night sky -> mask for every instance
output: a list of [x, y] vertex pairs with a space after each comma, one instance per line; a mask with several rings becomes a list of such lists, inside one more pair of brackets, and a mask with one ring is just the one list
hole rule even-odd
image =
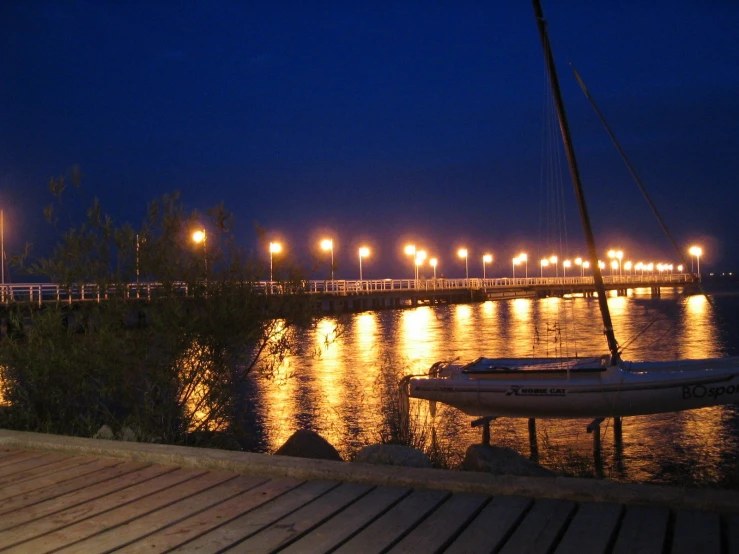
[[[358, 278], [357, 247], [367, 244], [373, 252], [363, 263], [364, 278], [412, 277], [412, 264], [401, 248], [409, 241], [439, 258], [439, 272], [449, 277], [464, 276], [464, 264], [455, 254], [461, 245], [470, 249], [470, 276], [481, 276], [481, 255], [489, 251], [496, 258], [487, 276], [510, 276], [511, 258], [524, 249], [534, 261], [556, 248], [561, 256], [585, 253], [569, 176], [562, 166], [566, 227], [553, 227], [548, 158], [545, 68], [532, 8], [527, 1], [395, 2], [143, 2], [3, 0], [0, 7], [0, 208], [5, 209], [5, 243], [11, 254], [30, 241], [37, 256], [46, 252], [50, 239], [41, 208], [50, 201], [47, 181], [78, 163], [84, 175], [83, 197], [97, 196], [117, 220], [141, 223], [147, 201], [177, 189], [190, 209], [204, 210], [222, 201], [235, 214], [237, 239], [247, 248], [267, 260], [267, 247], [256, 238], [255, 223], [286, 246], [286, 254], [309, 265], [320, 238], [334, 237], [338, 278]], [[622, 247], [628, 260], [678, 260], [572, 75], [568, 63], [576, 67], [681, 245], [702, 244], [704, 271], [739, 271], [737, 228], [739, 157], [739, 3], [732, 0], [678, 2], [543, 2], [599, 248]]]

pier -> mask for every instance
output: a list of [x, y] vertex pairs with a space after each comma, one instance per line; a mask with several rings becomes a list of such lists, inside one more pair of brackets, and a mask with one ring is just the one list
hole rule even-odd
[[[310, 280], [295, 282], [260, 281], [246, 284], [256, 293], [268, 297], [289, 294], [309, 295], [318, 312], [348, 312], [427, 305], [459, 303], [525, 297], [543, 297], [573, 295], [591, 296], [596, 292], [592, 276], [574, 276], [570, 277], [518, 278], [469, 278], [345, 280]], [[95, 284], [76, 285], [69, 287], [51, 283], [21, 283], [0, 285], [0, 305], [8, 306], [18, 304], [42, 306], [46, 304], [72, 304], [104, 301], [115, 297], [133, 301], [150, 301], [166, 291], [160, 283], [130, 283], [109, 286], [105, 289]], [[648, 288], [653, 296], [659, 296], [661, 288], [695, 287], [700, 279], [691, 273], [645, 275], [609, 275], [603, 277], [605, 289], [625, 296], [629, 289]], [[177, 282], [169, 291], [188, 296], [208, 290], [205, 282], [195, 286]]]

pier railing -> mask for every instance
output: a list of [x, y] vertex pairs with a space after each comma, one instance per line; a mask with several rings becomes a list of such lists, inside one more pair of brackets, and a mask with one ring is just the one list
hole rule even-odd
[[[524, 289], [531, 288], [593, 285], [592, 276], [562, 277], [468, 278], [343, 280], [313, 280], [289, 283], [262, 281], [249, 283], [257, 293], [278, 294], [299, 292], [318, 295], [339, 296], [401, 292], [420, 292], [466, 290]], [[165, 290], [161, 283], [131, 283], [104, 288], [96, 284], [80, 284], [67, 287], [50, 283], [20, 283], [0, 285], [0, 304], [21, 303], [31, 303], [40, 305], [47, 303], [100, 302], [112, 297], [149, 300], [162, 294]], [[653, 286], [677, 286], [695, 282], [696, 278], [693, 274], [679, 274], [643, 275], [607, 275], [602, 277], [607, 287], [623, 286], [629, 288]], [[193, 290], [185, 283], [176, 283], [166, 290], [177, 294], [190, 295]], [[200, 283], [201, 288], [206, 284]]]

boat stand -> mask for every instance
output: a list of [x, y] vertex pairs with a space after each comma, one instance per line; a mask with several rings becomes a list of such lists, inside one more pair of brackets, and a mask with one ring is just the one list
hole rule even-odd
[[600, 478], [603, 477], [603, 468], [601, 446], [601, 436], [600, 425], [604, 420], [606, 418], [601, 417], [593, 420], [587, 427], [587, 432], [593, 434], [593, 452], [596, 475]]
[[489, 446], [490, 444], [490, 423], [496, 419], [496, 416], [485, 416], [474, 420], [470, 423], [472, 428], [478, 427], [482, 427], [482, 444]]
[[529, 418], [528, 421], [529, 445], [530, 447], [530, 455], [529, 459], [534, 462], [538, 462], [539, 457], [536, 427], [536, 420], [533, 418]]

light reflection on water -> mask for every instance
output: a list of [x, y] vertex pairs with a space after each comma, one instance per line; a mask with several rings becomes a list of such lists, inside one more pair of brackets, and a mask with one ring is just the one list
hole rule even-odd
[[[325, 340], [333, 333], [339, 320], [329, 316], [302, 337], [306, 352], [317, 350], [320, 355], [288, 359], [285, 364], [295, 376], [278, 383], [255, 379], [255, 406], [262, 424], [267, 451], [275, 451], [297, 428], [310, 428], [320, 433], [346, 457], [360, 446], [378, 441], [382, 418], [382, 377], [398, 370], [398, 374], [423, 373], [437, 360], [471, 360], [480, 356], [511, 357], [602, 354], [607, 352], [596, 298], [566, 298], [524, 299], [360, 313], [342, 319], [346, 329], [334, 340]], [[603, 426], [606, 475], [616, 479], [656, 481], [698, 476], [718, 478], [724, 468], [739, 452], [739, 412], [734, 405], [685, 412], [626, 418], [623, 427], [623, 451], [619, 462], [615, 457], [610, 419]], [[729, 347], [722, 337], [714, 310], [703, 296], [681, 296], [678, 291], [662, 290], [662, 298], [652, 298], [649, 289], [638, 289], [626, 297], [608, 296], [616, 335], [624, 344], [634, 338], [623, 355], [628, 360], [714, 357], [724, 355]], [[563, 451], [590, 458], [593, 437], [586, 433], [587, 420], [538, 420], [541, 463], [557, 469], [556, 454]], [[480, 440], [480, 430], [470, 428], [470, 417], [445, 406], [436, 414], [440, 435], [459, 460], [468, 446]], [[528, 455], [527, 420], [500, 419], [493, 424], [493, 440]]]

